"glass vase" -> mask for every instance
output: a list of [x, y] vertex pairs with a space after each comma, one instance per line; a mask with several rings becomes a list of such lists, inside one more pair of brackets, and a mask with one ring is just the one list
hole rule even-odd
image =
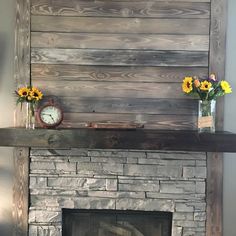
[[33, 103], [27, 102], [26, 105], [26, 111], [25, 128], [28, 129], [35, 129], [35, 104]]
[[215, 113], [216, 101], [214, 100], [199, 100], [198, 120], [198, 131], [201, 132], [215, 132]]

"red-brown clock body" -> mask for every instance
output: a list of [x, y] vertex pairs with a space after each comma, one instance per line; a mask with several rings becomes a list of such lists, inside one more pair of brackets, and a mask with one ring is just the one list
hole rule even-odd
[[61, 108], [53, 102], [51, 102], [53, 101], [49, 102], [40, 107], [37, 112], [37, 119], [41, 127], [46, 128], [55, 128], [59, 126], [63, 120], [63, 112]]

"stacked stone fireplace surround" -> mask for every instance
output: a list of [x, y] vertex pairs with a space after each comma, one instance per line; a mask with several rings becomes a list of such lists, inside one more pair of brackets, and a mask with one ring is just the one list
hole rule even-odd
[[62, 227], [62, 208], [75, 209], [97, 209], [130, 210], [156, 211], [173, 212], [172, 227], [172, 236], [206, 236], [206, 153], [200, 153], [168, 152], [152, 151], [118, 150], [53, 149], [54, 150], [38, 149], [31, 149], [30, 158], [30, 197], [29, 220], [29, 236], [57, 236], [61, 235]]

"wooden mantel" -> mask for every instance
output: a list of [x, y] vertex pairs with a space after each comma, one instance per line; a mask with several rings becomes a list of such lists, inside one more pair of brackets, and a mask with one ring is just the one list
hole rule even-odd
[[88, 128], [72, 129], [43, 129], [27, 130], [23, 128], [2, 128], [0, 131], [0, 146], [28, 147], [47, 148], [84, 148], [107, 149], [125, 149], [148, 150], [163, 150], [186, 151], [220, 152], [236, 152], [236, 134], [228, 132], [204, 133], [199, 133], [195, 131], [183, 131], [157, 130], [135, 129], [92, 129]]

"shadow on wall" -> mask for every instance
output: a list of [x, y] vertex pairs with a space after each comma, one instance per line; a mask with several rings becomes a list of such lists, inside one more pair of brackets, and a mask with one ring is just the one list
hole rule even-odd
[[1, 230], [0, 235], [5, 236], [11, 236], [12, 234], [8, 232], [11, 232], [12, 228], [12, 225], [8, 224], [0, 224], [0, 228]]
[[13, 178], [13, 171], [9, 164], [6, 164], [3, 160], [6, 154], [7, 153], [3, 151], [5, 150], [0, 149], [0, 158], [2, 158], [0, 162], [0, 236], [12, 236], [12, 227], [13, 229], [12, 220], [12, 210], [10, 206], [12, 205], [11, 198], [12, 193], [9, 189], [8, 191], [9, 186], [12, 186]]
[[1, 79], [3, 68], [3, 64], [4, 60], [5, 52], [6, 43], [4, 35], [1, 33], [0, 34], [0, 77]]
[[10, 168], [5, 168], [0, 166], [0, 176], [1, 178], [5, 178], [10, 179], [8, 178], [13, 178], [13, 175], [12, 170], [8, 169]]

